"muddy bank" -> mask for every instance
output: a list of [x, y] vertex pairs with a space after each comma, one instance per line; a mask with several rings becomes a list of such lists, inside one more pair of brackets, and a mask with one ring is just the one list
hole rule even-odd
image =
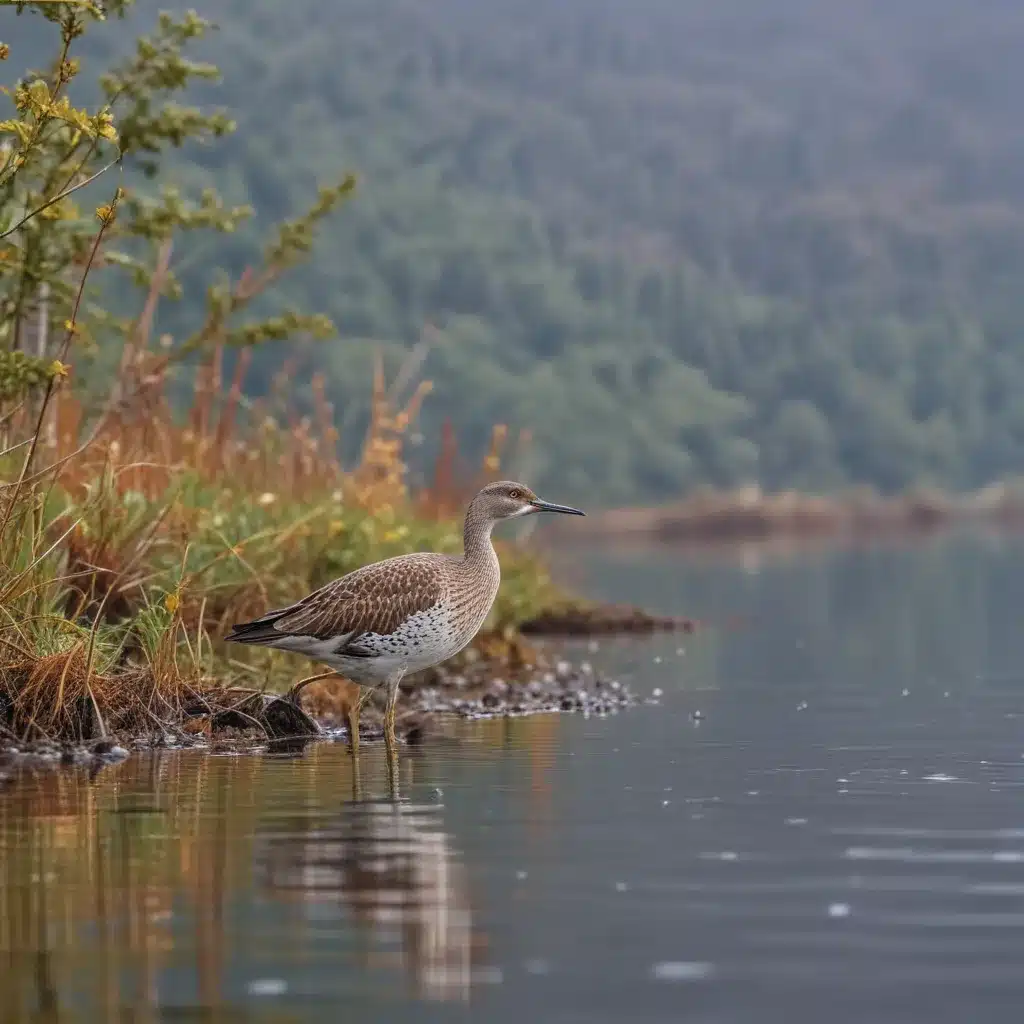
[[683, 617], [656, 616], [636, 606], [612, 605], [597, 605], [593, 606], [573, 606], [547, 611], [521, 624], [520, 631], [527, 636], [592, 636], [616, 634], [648, 634], [658, 632], [677, 631], [692, 633], [698, 627], [695, 620]]
[[[99, 767], [125, 757], [131, 749], [201, 747], [217, 752], [246, 752], [301, 739], [347, 739], [347, 712], [358, 696], [358, 687], [339, 676], [330, 674], [284, 695], [233, 687], [181, 693], [173, 705], [165, 701], [164, 716], [141, 721], [135, 710], [141, 695], [125, 686], [117, 691], [125, 707], [112, 709], [109, 693], [104, 694], [103, 714], [97, 716], [90, 700], [63, 721], [73, 732], [58, 738], [18, 716], [19, 703], [8, 698], [0, 709], [0, 770], [5, 763], [29, 761], [51, 766], [83, 764]], [[396, 725], [398, 736], [411, 744], [442, 730], [444, 715], [469, 719], [557, 712], [611, 713], [636, 703], [637, 697], [619, 681], [600, 676], [586, 660], [577, 664], [537, 651], [518, 638], [490, 634], [452, 662], [403, 681]], [[360, 738], [370, 741], [383, 739], [383, 695], [375, 692], [365, 704], [360, 717]], [[104, 729], [103, 721], [123, 724], [116, 733]]]
[[672, 542], [713, 542], [763, 539], [775, 536], [818, 537], [846, 536], [854, 538], [878, 535], [917, 535], [971, 522], [1006, 528], [1024, 528], [1024, 486], [1001, 482], [969, 495], [949, 495], [925, 489], [894, 497], [884, 497], [863, 489], [829, 497], [787, 492], [766, 495], [756, 486], [729, 492], [701, 492], [679, 503], [655, 508], [622, 508], [592, 515], [574, 532], [607, 537], [639, 537]]

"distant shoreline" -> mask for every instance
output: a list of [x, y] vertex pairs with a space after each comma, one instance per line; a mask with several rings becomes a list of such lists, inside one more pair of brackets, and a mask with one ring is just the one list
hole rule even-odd
[[713, 542], [746, 541], [779, 537], [816, 539], [922, 535], [966, 523], [1007, 528], [1024, 528], [1024, 486], [997, 482], [973, 493], [956, 495], [923, 488], [895, 496], [881, 496], [863, 488], [831, 496], [813, 495], [790, 491], [767, 494], [754, 485], [731, 491], [704, 491], [664, 506], [618, 508], [589, 514], [576, 536], [680, 542]]

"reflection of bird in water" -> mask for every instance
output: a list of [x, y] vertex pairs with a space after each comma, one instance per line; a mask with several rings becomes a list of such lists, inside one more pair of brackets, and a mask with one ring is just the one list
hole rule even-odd
[[349, 908], [357, 927], [372, 949], [380, 950], [399, 945], [398, 957], [418, 996], [442, 1000], [465, 999], [469, 996], [472, 969], [483, 939], [474, 933], [465, 871], [441, 825], [441, 807], [371, 800], [346, 804], [340, 815], [322, 827], [270, 837], [264, 863], [264, 882], [273, 894], [318, 904], [337, 902]]

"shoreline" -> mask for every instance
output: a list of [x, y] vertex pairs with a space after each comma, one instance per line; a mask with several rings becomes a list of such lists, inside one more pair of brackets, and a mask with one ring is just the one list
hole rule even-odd
[[[1024, 529], [1024, 489], [1015, 484], [997, 483], [970, 494], [954, 495], [923, 489], [887, 498], [862, 489], [827, 497], [791, 491], [766, 494], [756, 486], [729, 491], [703, 491], [674, 504], [650, 507], [624, 507], [591, 514], [583, 524], [577, 526], [576, 537], [583, 540], [647, 540], [672, 543], [723, 544], [777, 538], [836, 540], [929, 535], [963, 525], [976, 525], [1008, 530]], [[555, 527], [559, 540], [567, 535]]]
[[[80, 766], [100, 767], [120, 762], [135, 752], [148, 749], [178, 750], [195, 749], [215, 753], [255, 754], [271, 746], [319, 741], [348, 742], [346, 714], [359, 689], [338, 675], [312, 681], [298, 694], [284, 694], [239, 687], [212, 688], [184, 693], [174, 715], [131, 733], [128, 729], [108, 733], [86, 718], [79, 719], [77, 736], [19, 735], [9, 707], [0, 707], [0, 772], [13, 763], [56, 768]], [[442, 719], [447, 716], [469, 720], [569, 712], [606, 715], [639, 703], [639, 698], [629, 687], [597, 673], [588, 661], [571, 662], [554, 651], [537, 649], [517, 639], [489, 633], [449, 663], [412, 677], [402, 686], [397, 725], [398, 737], [410, 746], [443, 731]], [[383, 740], [383, 697], [376, 691], [364, 706], [360, 721], [360, 742]]]

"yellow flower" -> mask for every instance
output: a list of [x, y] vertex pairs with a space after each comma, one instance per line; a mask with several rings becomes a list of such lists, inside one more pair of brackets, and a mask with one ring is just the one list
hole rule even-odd
[[176, 613], [180, 605], [180, 597], [176, 591], [167, 595], [164, 602], [165, 607], [169, 613], [173, 614]]

